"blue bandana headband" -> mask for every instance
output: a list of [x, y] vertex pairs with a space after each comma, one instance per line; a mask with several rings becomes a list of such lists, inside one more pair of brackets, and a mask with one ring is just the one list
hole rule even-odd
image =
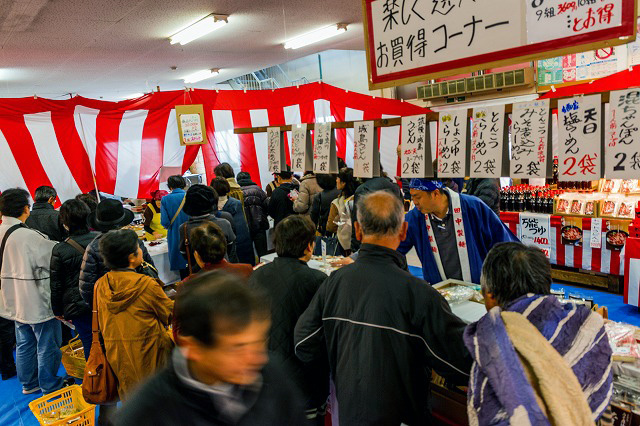
[[413, 189], [423, 191], [433, 191], [444, 188], [443, 182], [437, 180], [417, 178], [413, 178], [410, 182], [410, 189]]

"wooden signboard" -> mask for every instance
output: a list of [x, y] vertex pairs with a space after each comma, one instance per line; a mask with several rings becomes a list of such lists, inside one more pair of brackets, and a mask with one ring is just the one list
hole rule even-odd
[[175, 106], [180, 142], [181, 145], [192, 145], [207, 144], [207, 139], [206, 128], [205, 126], [203, 105], [177, 105]]
[[637, 10], [635, 0], [568, 1], [564, 0], [520, 0], [448, 1], [422, 0], [401, 1], [397, 0], [363, 0], [364, 26], [370, 89], [377, 89], [518, 63], [623, 44], [635, 39]]

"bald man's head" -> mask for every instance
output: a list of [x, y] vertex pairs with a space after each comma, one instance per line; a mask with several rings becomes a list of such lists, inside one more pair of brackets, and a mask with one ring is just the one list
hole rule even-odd
[[364, 236], [395, 236], [401, 232], [404, 221], [404, 210], [403, 205], [399, 198], [393, 194], [383, 190], [368, 194], [360, 199], [357, 206], [357, 220]]

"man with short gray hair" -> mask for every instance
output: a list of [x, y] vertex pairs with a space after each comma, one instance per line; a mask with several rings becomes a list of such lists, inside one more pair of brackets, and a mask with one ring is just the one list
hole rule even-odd
[[324, 282], [297, 323], [295, 331], [296, 354], [303, 362], [310, 362], [328, 355], [338, 402], [339, 423], [349, 425], [396, 424], [430, 424], [430, 384], [432, 368], [454, 383], [464, 384], [468, 383], [471, 358], [462, 341], [465, 324], [452, 313], [446, 300], [424, 281], [411, 275], [407, 270], [406, 258], [396, 250], [407, 231], [402, 201], [388, 191], [377, 191], [362, 197], [358, 203], [358, 220], [355, 224], [357, 238], [362, 242], [357, 261], [335, 272]]

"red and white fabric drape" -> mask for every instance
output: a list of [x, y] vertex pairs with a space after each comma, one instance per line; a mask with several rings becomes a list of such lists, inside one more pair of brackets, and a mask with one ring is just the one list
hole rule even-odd
[[[119, 102], [109, 102], [77, 97], [67, 100], [55, 100], [27, 98], [0, 100], [0, 191], [13, 187], [27, 188], [32, 194], [39, 185], [50, 185], [57, 188], [61, 202], [94, 188], [94, 181], [101, 192], [127, 197], [144, 198], [159, 187], [161, 171], [166, 169], [184, 172], [195, 160], [201, 146], [180, 147], [174, 106], [178, 105], [203, 104], [209, 143], [201, 147], [209, 180], [214, 166], [223, 161], [231, 163], [235, 169], [249, 172], [256, 183], [265, 186], [272, 178], [268, 170], [266, 134], [234, 135], [234, 128], [317, 122], [388, 118], [424, 113], [428, 110], [399, 101], [372, 97], [339, 89], [322, 83], [312, 83], [304, 86], [262, 91], [221, 91], [203, 90], [160, 92], [149, 94], [137, 99]], [[400, 126], [381, 129], [380, 149], [383, 167], [394, 175], [398, 166], [396, 150], [400, 136]], [[350, 165], [353, 161], [353, 130], [336, 130], [337, 153]], [[289, 134], [285, 138], [289, 159]]]

